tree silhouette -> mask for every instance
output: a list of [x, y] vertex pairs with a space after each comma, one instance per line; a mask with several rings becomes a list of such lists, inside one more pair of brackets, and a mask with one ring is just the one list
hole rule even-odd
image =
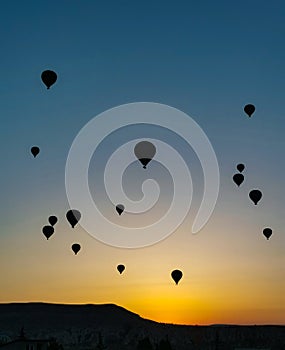
[[108, 348], [104, 345], [102, 336], [101, 332], [99, 332], [98, 337], [98, 342], [95, 348], [95, 350], [103, 350]]
[[62, 350], [64, 349], [62, 345], [63, 344], [58, 343], [58, 341], [54, 338], [53, 337], [50, 341], [49, 346], [48, 345], [47, 350]]
[[139, 350], [154, 350], [154, 349], [148, 337], [145, 337], [145, 338], [139, 341], [136, 349]]
[[160, 340], [159, 344], [157, 345], [156, 350], [173, 350], [173, 349], [167, 337], [166, 339], [164, 339]]

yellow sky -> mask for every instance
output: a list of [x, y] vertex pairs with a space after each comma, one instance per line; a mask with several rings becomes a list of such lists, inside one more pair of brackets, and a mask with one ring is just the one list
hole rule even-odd
[[[231, 225], [231, 231], [220, 230], [220, 221], [215, 217], [208, 226], [197, 235], [193, 235], [187, 232], [187, 220], [178, 231], [165, 240], [151, 247], [132, 250], [113, 248], [98, 242], [79, 227], [74, 230], [69, 229], [66, 223], [59, 223], [53, 237], [47, 242], [40, 231], [27, 231], [29, 224], [19, 225], [19, 232], [5, 235], [1, 240], [0, 252], [1, 260], [0, 268], [1, 284], [0, 302], [25, 301], [40, 301], [60, 303], [115, 303], [137, 313], [143, 317], [162, 322], [186, 324], [236, 323], [241, 324], [285, 324], [285, 263], [283, 246], [284, 240], [277, 236], [269, 241], [250, 230], [250, 226], [246, 222], [247, 232], [242, 225], [238, 228]], [[170, 273], [175, 268], [182, 269], [184, 276], [177, 287], [171, 279]], [[83, 248], [76, 257], [69, 248], [73, 242], [80, 242]], [[126, 265], [126, 271], [121, 275], [117, 274], [116, 267], [120, 262]], [[223, 223], [224, 227], [229, 227], [230, 221]]]

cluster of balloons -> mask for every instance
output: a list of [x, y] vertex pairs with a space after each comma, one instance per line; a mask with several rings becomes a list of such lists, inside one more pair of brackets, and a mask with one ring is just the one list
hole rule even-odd
[[[151, 142], [147, 141], [140, 141], [134, 148], [134, 153], [137, 158], [142, 165], [145, 170], [147, 166], [153, 158], [156, 153], [156, 148]], [[54, 71], [50, 70], [46, 70], [42, 72], [41, 77], [42, 81], [48, 89], [57, 81], [57, 75]], [[58, 220], [58, 218], [53, 215], [48, 218], [49, 225], [43, 226], [42, 231], [47, 240], [55, 233], [54, 227]], [[81, 214], [79, 210], [73, 209], [66, 212], [66, 218], [73, 229], [77, 225], [81, 218]], [[183, 275], [180, 270], [174, 270], [171, 272], [171, 276], [177, 286]], [[75, 243], [70, 247], [76, 256], [81, 249], [81, 245], [79, 243]], [[40, 148], [37, 146], [32, 146], [31, 152], [35, 159], [40, 152]], [[124, 212], [125, 208], [123, 204], [116, 205], [116, 210], [119, 216]], [[121, 275], [125, 270], [125, 265], [119, 264], [117, 266], [117, 270]]]
[[[238, 187], [242, 184], [244, 180], [244, 176], [242, 173], [245, 168], [244, 164], [241, 163], [236, 166], [236, 168], [240, 172], [233, 175], [233, 180]], [[249, 191], [249, 197], [253, 202], [256, 206], [262, 197], [262, 193], [260, 190], [256, 189]]]
[[[48, 221], [50, 225], [47, 225], [42, 228], [42, 232], [47, 239], [48, 240], [54, 233], [55, 232], [54, 227], [57, 222], [58, 222], [58, 218], [56, 216], [52, 215], [53, 216], [49, 216]], [[73, 229], [75, 226], [79, 221], [81, 217], [81, 213], [77, 210], [73, 209], [68, 211], [67, 210], [66, 217], [67, 220]], [[81, 248], [80, 244], [76, 243], [74, 243], [71, 247], [72, 251], [76, 254], [75, 255], [79, 252]]]
[[[145, 170], [156, 153], [156, 148], [150, 141], [141, 141], [134, 146], [134, 153], [136, 157], [142, 165]], [[54, 71], [48, 70], [42, 71], [41, 78], [48, 90], [57, 80], [57, 75]], [[66, 212], [66, 218], [73, 229], [77, 225], [81, 218], [80, 210], [72, 209]], [[48, 219], [49, 225], [45, 226], [41, 229], [47, 240], [54, 234], [54, 227], [58, 220], [57, 217], [52, 215]], [[240, 163], [236, 167], [239, 172], [233, 175], [233, 182], [239, 187], [244, 181], [244, 175], [242, 174], [245, 168], [245, 164]], [[254, 189], [249, 192], [249, 197], [256, 206], [261, 199], [262, 195], [260, 190]], [[171, 277], [177, 286], [183, 275], [181, 270], [176, 269], [171, 272]], [[244, 111], [250, 118], [255, 111], [255, 106], [252, 104], [248, 104], [244, 106]], [[71, 248], [76, 256], [81, 249], [80, 243], [73, 243]], [[125, 209], [124, 204], [117, 204], [115, 208], [119, 216], [121, 216]], [[272, 229], [268, 228], [264, 228], [263, 233], [267, 240], [272, 236]], [[40, 148], [37, 146], [33, 146], [31, 152], [35, 159], [40, 152]], [[125, 270], [125, 265], [119, 264], [117, 266], [117, 270], [121, 275]]]
[[[244, 164], [241, 163], [236, 166], [236, 167], [239, 172], [233, 175], [233, 180], [238, 187], [243, 183], [244, 179], [244, 177], [242, 173], [243, 172], [245, 168]], [[260, 200], [262, 197], [262, 193], [261, 191], [257, 189], [254, 189], [249, 192], [249, 197], [256, 206]], [[263, 231], [264, 236], [268, 239], [267, 240], [269, 239], [272, 234], [272, 229], [268, 228], [265, 228]]]

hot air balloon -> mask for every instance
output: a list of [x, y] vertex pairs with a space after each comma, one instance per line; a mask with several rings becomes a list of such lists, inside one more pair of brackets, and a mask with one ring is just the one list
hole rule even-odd
[[42, 229], [43, 234], [44, 234], [47, 239], [47, 240], [51, 237], [54, 232], [54, 228], [52, 226], [46, 225], [48, 226], [44, 226]]
[[56, 216], [50, 216], [48, 219], [49, 222], [51, 226], [54, 226], [57, 222], [58, 220]]
[[176, 284], [177, 286], [178, 284], [178, 283], [181, 279], [183, 275], [183, 273], [179, 270], [174, 270], [171, 272], [171, 276], [174, 281]]
[[121, 273], [125, 270], [125, 266], [121, 264], [120, 263], [117, 267], [118, 272], [121, 274], [123, 274]]
[[34, 157], [34, 158], [38, 155], [40, 151], [39, 147], [35, 146], [34, 145], [31, 149], [31, 152]]
[[73, 251], [75, 254], [76, 256], [79, 251], [80, 251], [81, 247], [80, 244], [76, 243], [72, 244], [72, 247], [71, 247]]
[[79, 221], [81, 217], [81, 213], [77, 210], [73, 209], [71, 210], [70, 210], [66, 213], [66, 217], [72, 228], [76, 227], [75, 226]]
[[261, 191], [260, 191], [256, 189], [249, 192], [249, 198], [253, 201], [256, 206], [257, 204], [260, 200], [262, 198], [262, 194]]
[[255, 110], [255, 106], [251, 104], [248, 104], [244, 107], [244, 111], [250, 118], [251, 116], [254, 112]]
[[263, 234], [267, 239], [268, 241], [269, 239], [272, 234], [272, 229], [268, 228], [266, 228], [263, 230]]
[[46, 70], [42, 72], [41, 77], [42, 80], [45, 85], [46, 85], [47, 89], [51, 89], [49, 88], [56, 82], [57, 78], [57, 74], [53, 71], [49, 70]]
[[123, 206], [125, 205], [119, 204], [116, 206], [116, 210], [119, 215], [121, 215], [124, 211], [125, 207]]
[[238, 164], [237, 167], [236, 167], [239, 172], [242, 173], [245, 168], [244, 164]]
[[136, 145], [134, 149], [135, 156], [136, 156], [143, 166], [144, 169], [146, 169], [147, 164], [151, 161], [154, 156], [156, 152], [156, 147], [150, 142], [146, 141], [142, 141], [137, 144]]
[[244, 180], [244, 176], [242, 174], [238, 173], [233, 176], [233, 180], [236, 184], [238, 187], [242, 184]]

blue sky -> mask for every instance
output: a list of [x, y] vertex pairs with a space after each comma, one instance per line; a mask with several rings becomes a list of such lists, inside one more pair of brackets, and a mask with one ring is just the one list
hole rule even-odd
[[[284, 18], [285, 6], [283, 1], [204, 1], [199, 3], [191, 1], [106, 1], [72, 1], [11, 1], [2, 4], [0, 16], [1, 63], [0, 67], [1, 121], [1, 219], [0, 246], [11, 251], [11, 256], [17, 256], [17, 250], [12, 248], [22, 226], [24, 234], [28, 232], [36, 236], [46, 215], [57, 213], [63, 216], [68, 206], [64, 186], [64, 167], [69, 148], [78, 131], [94, 116], [108, 109], [124, 103], [146, 101], [163, 103], [181, 110], [193, 117], [206, 132], [216, 152], [221, 171], [221, 191], [213, 223], [216, 230], [220, 224], [225, 234], [243, 220], [243, 233], [253, 228], [257, 231], [265, 225], [274, 227], [275, 248], [269, 253], [272, 258], [277, 254], [282, 259], [280, 247], [284, 247], [284, 171], [284, 129], [285, 29]], [[243, 194], [237, 192], [231, 180], [236, 164], [245, 162], [247, 175]], [[264, 193], [264, 200], [258, 211], [252, 209], [246, 197], [251, 187], [260, 187]], [[39, 77], [44, 69], [53, 69], [59, 74], [57, 82], [48, 92]], [[243, 106], [248, 103], [256, 104], [256, 112], [250, 119], [243, 113]], [[41, 146], [41, 154], [36, 160], [31, 158], [29, 148], [34, 145]], [[9, 258], [3, 258], [2, 266], [10, 266]], [[252, 256], [259, 256], [255, 250]]]

